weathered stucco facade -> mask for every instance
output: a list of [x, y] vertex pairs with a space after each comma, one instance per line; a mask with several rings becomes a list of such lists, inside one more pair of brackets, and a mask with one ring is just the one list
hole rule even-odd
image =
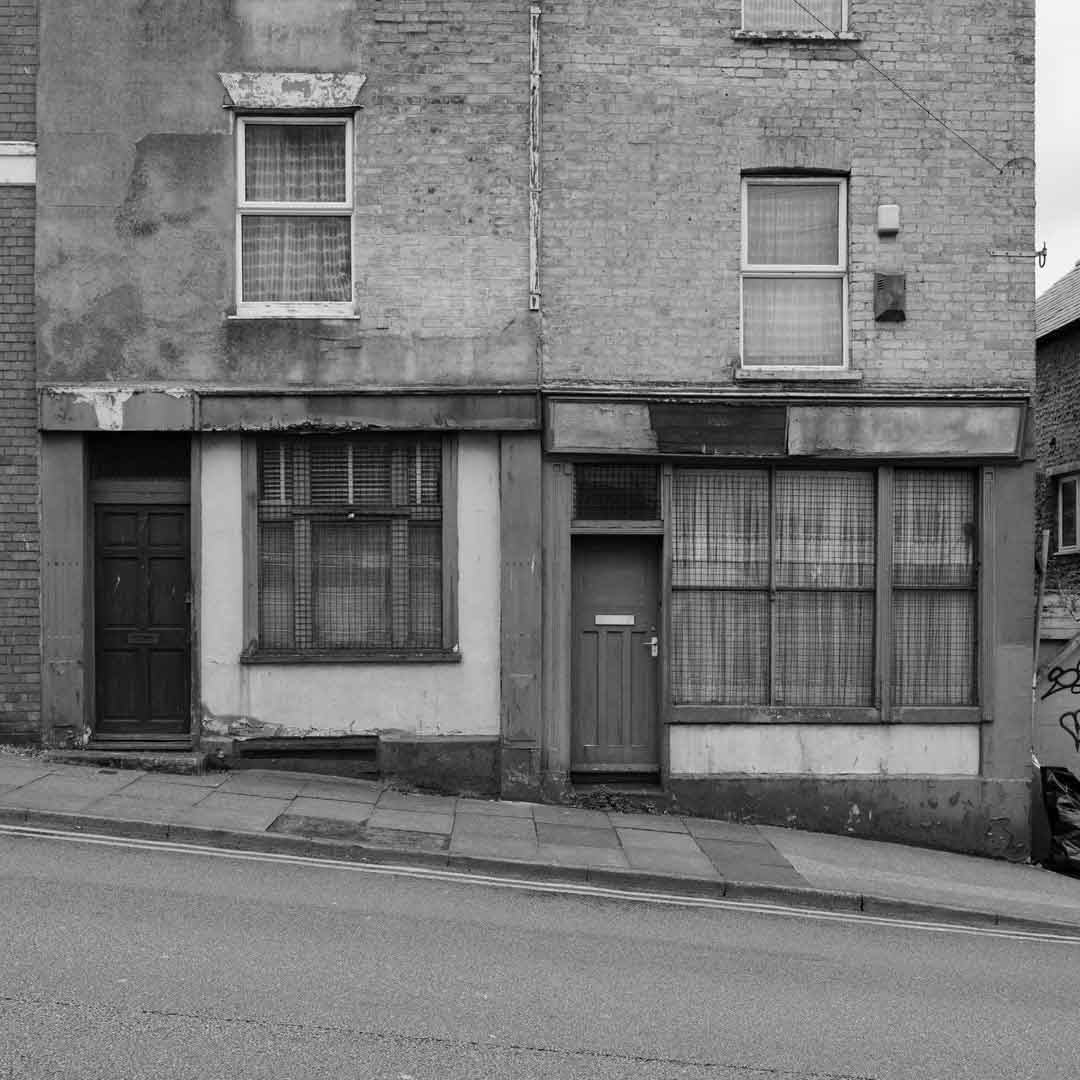
[[604, 782], [699, 812], [1021, 856], [1026, 850], [1031, 653], [1033, 296], [1033, 3], [852, 1], [835, 32], [743, 27], [742, 0], [693, 5], [357, 0], [168, 4], [43, 1], [37, 249], [39, 420], [43, 433], [45, 739], [103, 744], [203, 745], [236, 754], [246, 741], [378, 739], [380, 760], [421, 782], [564, 800]]

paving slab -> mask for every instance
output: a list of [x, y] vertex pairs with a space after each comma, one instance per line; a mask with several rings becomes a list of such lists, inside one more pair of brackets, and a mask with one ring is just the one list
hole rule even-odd
[[768, 844], [769, 840], [762, 834], [756, 826], [717, 820], [686, 817], [685, 822], [687, 830], [695, 837], [727, 840], [731, 842], [750, 844]]
[[220, 786], [220, 790], [233, 794], [253, 794], [266, 797], [293, 798], [312, 782], [310, 774], [251, 769], [230, 772], [226, 781]]
[[607, 817], [611, 825], [618, 827], [624, 827], [663, 833], [687, 834], [688, 830], [682, 818], [678, 816], [639, 814], [616, 812], [608, 812]]
[[298, 792], [302, 796], [330, 800], [374, 804], [384, 790], [383, 784], [375, 781], [328, 778], [313, 779]]
[[403, 793], [392, 789], [385, 789], [377, 801], [378, 810], [387, 810], [413, 812], [424, 811], [445, 814], [454, 814], [457, 797], [447, 796]]
[[575, 825], [559, 824], [537, 821], [535, 826], [539, 843], [564, 846], [619, 849], [619, 840], [614, 829], [602, 828], [579, 827]]
[[195, 789], [198, 793], [197, 798], [176, 801], [160, 800], [150, 800], [143, 797], [134, 797], [121, 793], [107, 796], [82, 809], [87, 816], [125, 821], [141, 821], [162, 824], [172, 823], [208, 794], [205, 789]]
[[368, 840], [364, 823], [339, 819], [305, 816], [286, 811], [272, 822], [268, 830], [271, 833], [325, 840], [342, 841], [349, 844], [363, 844]]
[[533, 820], [534, 804], [512, 801], [488, 801], [475, 799], [459, 798], [455, 812], [460, 816], [465, 815], [519, 818]]
[[204, 798], [214, 790], [212, 786], [196, 784], [177, 784], [165, 779], [163, 775], [147, 774], [140, 777], [122, 790], [122, 795], [127, 798], [144, 800], [150, 803], [159, 802], [169, 805], [191, 805]]
[[387, 809], [377, 804], [369, 819], [369, 828], [388, 831], [397, 830], [405, 832], [423, 833], [447, 836], [451, 833], [454, 821], [453, 814]]
[[791, 867], [745, 863], [716, 863], [716, 870], [728, 881], [769, 885], [787, 885], [804, 888], [809, 887], [810, 883], [801, 875]]
[[688, 853], [669, 851], [653, 846], [624, 846], [623, 850], [630, 867], [637, 870], [682, 876], [721, 880], [721, 875], [702, 852]]
[[56, 771], [55, 767], [43, 764], [18, 761], [0, 761], [0, 784], [15, 786], [20, 786]]
[[617, 849], [559, 844], [540, 844], [539, 849], [539, 857], [544, 861], [557, 866], [590, 867], [604, 867], [629, 869], [629, 862], [621, 849]]
[[286, 811], [291, 800], [233, 793], [216, 790], [207, 795], [205, 799], [189, 809], [176, 811], [173, 819], [177, 824], [190, 825], [206, 828], [261, 832], [266, 830], [277, 817]]
[[537, 840], [536, 826], [532, 820], [518, 817], [503, 817], [483, 815], [466, 815], [458, 814], [455, 818], [452, 836], [459, 837], [510, 839], [529, 842], [535, 844]]
[[701, 851], [696, 840], [687, 833], [660, 833], [645, 829], [617, 827], [615, 831], [621, 844], [625, 847], [631, 846], [646, 847], [688, 855], [701, 855]]
[[135, 772], [127, 773], [106, 773], [83, 771], [75, 775], [60, 773], [44, 775], [0, 797], [0, 803], [7, 806], [63, 812], [79, 811], [107, 795], [125, 788], [144, 774]]
[[151, 781], [155, 784], [189, 786], [207, 788], [217, 788], [224, 784], [230, 774], [220, 771], [215, 772], [186, 774], [182, 773], [159, 773], [147, 774], [136, 783], [141, 784], [144, 780]]
[[467, 833], [462, 835], [455, 832], [451, 837], [449, 851], [454, 854], [472, 855], [486, 858], [536, 862], [539, 857], [539, 850], [536, 841], [509, 837], [495, 837], [479, 836]]
[[373, 804], [369, 802], [356, 802], [301, 796], [291, 802], [286, 811], [289, 816], [323, 819], [356, 824], [363, 824], [369, 819], [373, 811]]
[[754, 866], [792, 868], [791, 863], [770, 844], [746, 844], [716, 839], [698, 838], [697, 845], [713, 863], [722, 869], [728, 865]]
[[445, 852], [449, 846], [449, 835], [414, 831], [398, 828], [381, 828], [370, 824], [364, 827], [364, 844], [380, 846], [393, 850], [408, 851]]
[[536, 804], [533, 809], [533, 817], [538, 822], [596, 828], [606, 828], [610, 826], [607, 812], [573, 807], [554, 806], [545, 804]]

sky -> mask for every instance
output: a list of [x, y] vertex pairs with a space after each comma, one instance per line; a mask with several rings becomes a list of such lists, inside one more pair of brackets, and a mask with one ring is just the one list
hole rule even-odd
[[1036, 270], [1036, 289], [1039, 294], [1071, 270], [1080, 259], [1080, 54], [1080, 0], [1036, 0], [1036, 224], [1035, 249], [1046, 243], [1048, 250], [1046, 268]]

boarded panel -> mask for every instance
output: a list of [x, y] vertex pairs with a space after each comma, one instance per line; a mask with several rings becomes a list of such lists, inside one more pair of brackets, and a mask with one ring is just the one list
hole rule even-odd
[[820, 455], [919, 457], [1015, 457], [1019, 455], [1025, 408], [1023, 404], [952, 404], [882, 405], [806, 405], [790, 407], [788, 449], [791, 455], [807, 456]]

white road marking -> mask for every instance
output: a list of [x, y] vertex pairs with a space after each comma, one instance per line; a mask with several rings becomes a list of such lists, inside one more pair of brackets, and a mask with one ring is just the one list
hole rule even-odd
[[643, 904], [758, 913], [827, 922], [866, 924], [888, 928], [904, 928], [940, 933], [984, 936], [1019, 941], [1080, 945], [1080, 926], [1075, 935], [1050, 931], [1029, 931], [844, 912], [825, 911], [754, 901], [625, 890], [568, 882], [536, 880], [386, 863], [354, 863], [332, 859], [267, 852], [252, 852], [207, 847], [195, 844], [78, 833], [50, 829], [0, 824], [1, 835], [164, 853], [342, 871], [381, 876], [388, 876], [589, 898], [603, 898]]

